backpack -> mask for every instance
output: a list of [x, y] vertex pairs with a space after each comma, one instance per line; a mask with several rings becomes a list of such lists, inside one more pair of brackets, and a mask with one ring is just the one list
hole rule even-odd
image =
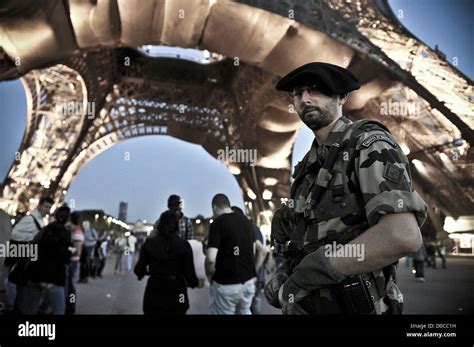
[[117, 238], [114, 243], [116, 252], [124, 252], [127, 247], [127, 243], [126, 239], [122, 238]]
[[[10, 273], [8, 277], [8, 280], [13, 283], [20, 286], [27, 286], [29, 282], [30, 278], [30, 266], [32, 261], [30, 257], [23, 257], [14, 262], [11, 266]], [[42, 238], [44, 234], [44, 228], [41, 228], [38, 222], [34, 216], [32, 216], [37, 227], [38, 227], [39, 231], [28, 245], [31, 247], [39, 247], [39, 243]]]

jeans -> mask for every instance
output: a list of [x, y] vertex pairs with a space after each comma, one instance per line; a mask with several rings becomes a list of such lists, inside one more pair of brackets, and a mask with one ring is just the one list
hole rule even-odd
[[32, 315], [37, 314], [41, 303], [42, 296], [44, 295], [50, 303], [52, 310], [52, 314], [57, 315], [63, 315], [65, 311], [64, 287], [56, 286], [58, 285], [47, 284], [47, 287], [43, 288], [39, 286], [31, 287], [25, 287], [26, 293], [26, 309], [24, 314]]
[[255, 278], [253, 278], [241, 284], [222, 285], [214, 281], [211, 286], [210, 291], [211, 297], [209, 307], [210, 314], [226, 314], [230, 315], [239, 314], [244, 314], [248, 315], [252, 314], [251, 309], [252, 300], [255, 294]]
[[7, 291], [6, 302], [6, 310], [11, 312], [14, 308], [15, 299], [17, 295], [17, 288], [16, 284], [12, 283], [7, 278], [5, 282], [5, 287]]
[[126, 252], [127, 262], [127, 270], [130, 272], [132, 270], [132, 266], [134, 257], [134, 252], [128, 252], [127, 254]]
[[7, 294], [6, 292], [5, 305], [5, 310], [8, 311], [13, 311], [16, 307], [16, 303], [15, 305], [18, 290], [17, 285], [9, 281], [8, 277], [10, 273], [10, 267], [4, 265], [5, 276], [4, 283], [4, 287], [6, 288]]
[[116, 261], [114, 271], [116, 273], [122, 273], [122, 265], [123, 261], [124, 251], [117, 251], [116, 254]]
[[252, 300], [251, 307], [251, 311], [253, 315], [257, 315], [261, 314], [262, 305], [263, 295], [263, 286], [257, 285], [256, 291], [254, 296]]
[[45, 291], [42, 292], [42, 297], [40, 303], [40, 305], [38, 309], [38, 314], [47, 314], [48, 311], [51, 306], [51, 303], [49, 297]]
[[407, 268], [411, 268], [412, 266], [413, 258], [410, 256], [406, 256], [405, 259], [405, 264]]

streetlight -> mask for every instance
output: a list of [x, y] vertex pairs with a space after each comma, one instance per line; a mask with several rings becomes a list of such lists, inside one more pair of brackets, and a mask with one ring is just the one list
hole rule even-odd
[[273, 194], [272, 191], [271, 191], [267, 189], [266, 188], [263, 192], [262, 196], [264, 200], [271, 200]]
[[255, 200], [257, 197], [253, 191], [251, 191], [253, 190], [249, 188], [247, 191], [247, 195], [250, 199]]

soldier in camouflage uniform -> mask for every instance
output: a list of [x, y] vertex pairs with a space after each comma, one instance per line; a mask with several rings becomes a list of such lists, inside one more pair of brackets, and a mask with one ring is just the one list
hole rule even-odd
[[[277, 90], [290, 92], [295, 108], [303, 122], [315, 132], [315, 139], [308, 153], [295, 168], [289, 203], [276, 211], [272, 221], [272, 242], [287, 244], [287, 259], [277, 270], [264, 289], [267, 301], [287, 314], [396, 314], [402, 312], [403, 296], [396, 284], [395, 263], [403, 256], [416, 251], [421, 247], [421, 235], [419, 230], [426, 217], [426, 206], [423, 200], [412, 188], [408, 159], [386, 127], [376, 121], [364, 120], [353, 122], [342, 115], [342, 106], [347, 98], [347, 93], [360, 87], [357, 78], [347, 70], [331, 64], [319, 63], [309, 63], [291, 72], [280, 80], [276, 86]], [[364, 251], [362, 260], [346, 253], [330, 252], [336, 247], [360, 247]]]

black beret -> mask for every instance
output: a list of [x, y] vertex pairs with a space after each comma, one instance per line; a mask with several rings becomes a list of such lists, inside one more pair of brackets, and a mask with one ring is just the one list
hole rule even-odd
[[295, 87], [299, 87], [316, 85], [321, 92], [327, 95], [341, 95], [360, 88], [360, 84], [357, 78], [348, 70], [339, 66], [327, 63], [318, 62], [314, 62], [303, 65], [292, 71], [279, 80], [275, 87], [277, 90], [291, 92]]

